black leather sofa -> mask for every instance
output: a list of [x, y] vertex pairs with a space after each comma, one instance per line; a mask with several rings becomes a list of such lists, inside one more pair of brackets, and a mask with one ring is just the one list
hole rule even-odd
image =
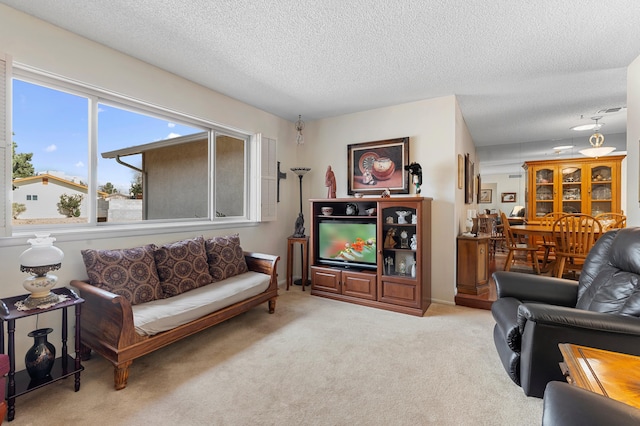
[[640, 356], [640, 228], [625, 228], [608, 232], [599, 238], [586, 259], [578, 282], [552, 277], [500, 271], [494, 273], [498, 297], [492, 306], [492, 313], [496, 323], [494, 330], [494, 341], [501, 361], [510, 378], [529, 396], [542, 397], [547, 383], [554, 380], [560, 381], [564, 379], [559, 367], [562, 357], [558, 347], [558, 343], [571, 343]]
[[542, 426], [599, 426], [603, 425], [630, 426], [636, 426], [640, 424], [640, 410], [629, 405], [608, 398], [603, 396], [571, 385], [567, 383], [553, 381], [548, 383], [544, 396]]

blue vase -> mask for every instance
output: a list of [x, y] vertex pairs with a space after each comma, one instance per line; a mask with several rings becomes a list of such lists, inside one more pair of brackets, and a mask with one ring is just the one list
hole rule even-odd
[[34, 345], [26, 352], [25, 359], [25, 365], [29, 376], [33, 379], [43, 379], [49, 376], [55, 360], [55, 348], [47, 339], [47, 335], [51, 333], [54, 330], [51, 328], [41, 328], [28, 333], [28, 336], [34, 338]]

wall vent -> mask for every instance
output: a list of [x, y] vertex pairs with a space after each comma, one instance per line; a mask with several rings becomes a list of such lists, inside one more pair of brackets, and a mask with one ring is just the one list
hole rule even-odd
[[620, 111], [626, 107], [621, 106], [619, 107], [615, 107], [604, 109], [598, 111], [597, 114], [607, 114], [616, 113]]
[[520, 178], [523, 176], [520, 174], [511, 174], [507, 176], [510, 178]]

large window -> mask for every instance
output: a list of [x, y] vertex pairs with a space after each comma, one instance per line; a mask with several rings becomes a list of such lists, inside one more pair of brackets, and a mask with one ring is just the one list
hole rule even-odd
[[146, 221], [168, 221], [249, 219], [248, 199], [249, 187], [248, 170], [250, 147], [250, 136], [175, 113], [95, 91], [91, 89], [20, 72], [13, 79], [13, 181], [12, 222], [14, 227], [44, 225], [76, 226], [80, 224], [101, 226]]

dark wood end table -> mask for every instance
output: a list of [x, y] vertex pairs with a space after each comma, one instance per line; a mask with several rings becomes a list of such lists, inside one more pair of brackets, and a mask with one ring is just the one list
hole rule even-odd
[[[7, 420], [12, 421], [15, 416], [15, 401], [17, 397], [75, 374], [74, 387], [76, 393], [80, 388], [80, 374], [83, 369], [80, 356], [81, 305], [85, 301], [69, 288], [58, 288], [51, 291], [56, 294], [68, 297], [66, 300], [44, 309], [37, 308], [25, 311], [21, 311], [16, 308], [15, 303], [25, 299], [28, 294], [0, 299], [0, 350], [3, 354], [5, 349], [4, 336], [4, 323], [7, 322], [7, 353], [9, 357], [10, 367], [8, 375], [7, 397], [8, 407]], [[51, 312], [62, 309], [62, 321], [61, 336], [62, 344], [61, 357], [56, 358], [50, 377], [42, 380], [32, 380], [26, 369], [16, 373], [15, 368], [15, 320], [43, 313]], [[75, 359], [68, 354], [67, 341], [68, 328], [67, 315], [67, 308], [75, 306]]]

